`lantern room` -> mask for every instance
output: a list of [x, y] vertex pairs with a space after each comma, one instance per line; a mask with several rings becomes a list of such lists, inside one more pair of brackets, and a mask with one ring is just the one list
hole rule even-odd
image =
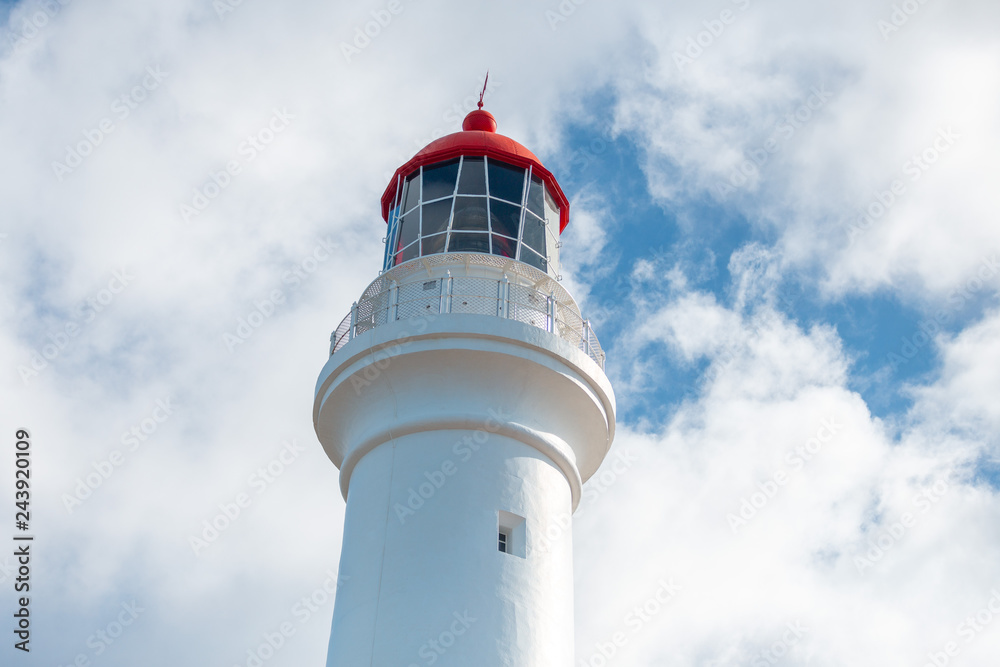
[[480, 253], [497, 255], [517, 260], [555, 277], [559, 277], [559, 235], [568, 221], [569, 204], [554, 177], [531, 152], [514, 140], [496, 133], [496, 121], [489, 112], [481, 109], [470, 112], [463, 124], [463, 130], [435, 140], [397, 170], [382, 197], [382, 213], [388, 225], [383, 271], [417, 258], [440, 253]]

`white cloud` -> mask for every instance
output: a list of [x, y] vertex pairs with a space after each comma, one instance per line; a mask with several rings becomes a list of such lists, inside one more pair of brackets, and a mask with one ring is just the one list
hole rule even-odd
[[[686, 359], [704, 355], [710, 362], [699, 397], [683, 404], [656, 435], [619, 430], [616, 446], [639, 460], [621, 476], [594, 477], [595, 500], [584, 507], [577, 525], [579, 635], [578, 659], [609, 651], [615, 632], [622, 632], [617, 664], [777, 664], [867, 665], [917, 664], [952, 640], [975, 665], [997, 651], [996, 633], [982, 632], [970, 645], [954, 629], [988, 603], [998, 573], [992, 560], [968, 556], [1000, 550], [1000, 534], [984, 527], [997, 521], [996, 491], [973, 480], [970, 469], [986, 442], [948, 433], [954, 399], [964, 401], [982, 385], [981, 396], [996, 395], [985, 370], [968, 389], [948, 380], [927, 389], [929, 401], [943, 399], [941, 421], [915, 423], [898, 430], [873, 417], [860, 397], [845, 388], [849, 363], [832, 329], [803, 330], [766, 305], [747, 315], [718, 304], [708, 294], [679, 294], [651, 315], [642, 339], [664, 343]], [[967, 371], [963, 358], [978, 344], [989, 346], [991, 322], [946, 353], [946, 376]], [[646, 623], [634, 609], [656, 593], [662, 579], [673, 580], [683, 590]], [[948, 581], [941, 585], [914, 585], [915, 582]], [[787, 635], [788, 624], [805, 631]]]
[[[985, 2], [925, 3], [904, 29], [884, 42], [875, 24], [892, 6], [733, 3], [719, 6], [586, 2], [552, 27], [546, 13], [559, 3], [482, 8], [403, 0], [405, 9], [348, 64], [340, 48], [380, 5], [242, 2], [220, 18], [210, 2], [68, 3], [21, 46], [0, 56], [0, 201], [0, 281], [2, 433], [30, 427], [36, 450], [39, 608], [39, 658], [56, 665], [87, 653], [86, 639], [133, 597], [147, 609], [101, 664], [237, 664], [336, 568], [343, 510], [335, 471], [311, 435], [311, 393], [333, 329], [378, 270], [384, 229], [377, 207], [385, 177], [435, 134], [454, 130], [488, 67], [496, 87], [486, 101], [506, 132], [549, 161], [564, 156], [567, 124], [591, 120], [593, 94], [613, 90], [616, 132], [642, 146], [650, 191], [667, 206], [710, 191], [824, 83], [834, 93], [726, 203], [775, 242], [746, 245], [726, 259], [734, 279], [725, 298], [696, 287], [716, 266], [713, 248], [638, 262], [620, 284], [622, 338], [605, 341], [623, 369], [618, 396], [667, 383], [656, 355], [664, 351], [685, 369], [707, 364], [696, 394], [679, 403], [667, 424], [619, 423], [617, 447], [641, 459], [583, 509], [576, 531], [579, 657], [623, 625], [625, 613], [657, 592], [659, 577], [674, 577], [684, 590], [621, 651], [618, 664], [747, 664], [798, 619], [810, 629], [784, 660], [786, 664], [921, 664], [925, 652], [939, 650], [960, 621], [983, 606], [997, 580], [996, 491], [968, 480], [969, 462], [995, 455], [997, 315], [935, 342], [944, 361], [939, 380], [911, 388], [916, 406], [899, 424], [880, 422], [847, 386], [851, 365], [832, 326], [801, 327], [773, 307], [776, 287], [793, 276], [836, 296], [885, 288], [933, 304], [982, 299], [996, 282], [972, 283], [997, 246], [994, 144], [997, 138], [996, 7]], [[576, 198], [566, 240], [567, 283], [585, 303], [607, 260], [625, 252], [614, 221], [621, 204], [596, 183]], [[290, 437], [308, 448], [199, 559], [188, 538], [232, 500]], [[950, 124], [963, 136], [851, 245], [844, 225]], [[121, 439], [164, 396], [175, 397], [175, 413], [72, 513], [61, 499], [123, 444]], [[843, 426], [735, 536], [726, 519], [830, 419]], [[942, 478], [949, 490], [870, 571], [859, 573], [852, 560]], [[322, 664], [332, 611], [328, 602], [268, 665]], [[679, 72], [672, 56], [725, 6], [740, 14], [695, 62]], [[187, 225], [178, 209], [233, 159], [241, 172]], [[108, 117], [115, 127], [60, 183], [52, 167]], [[278, 289], [285, 300], [231, 353], [224, 338]], [[169, 74], [124, 118], [111, 106], [157, 65]], [[277, 108], [295, 116], [251, 161], [240, 146], [266, 128]], [[998, 635], [990, 628], [962, 649], [966, 664], [987, 664]], [[5, 37], [19, 31], [40, 4], [20, 3], [11, 12]], [[683, 246], [695, 225], [711, 224], [685, 209], [678, 212]], [[16, 372], [37, 352], [50, 358], [26, 383]], [[338, 245], [310, 271], [306, 260], [329, 237]], [[134, 275], [120, 292], [109, 288], [115, 273]], [[1, 477], [0, 496], [11, 497], [10, 478]]]
[[[994, 190], [982, 187], [984, 176], [998, 172], [991, 147], [996, 145], [1000, 81], [995, 66], [998, 44], [982, 27], [997, 20], [997, 7], [988, 3], [966, 2], [960, 6], [927, 4], [887, 41], [881, 38], [876, 21], [887, 18], [894, 8], [862, 3], [802, 7], [786, 4], [777, 12], [752, 2], [730, 6], [734, 19], [717, 37], [703, 23], [718, 20], [716, 10], [683, 8], [668, 18], [648, 8], [642, 30], [653, 56], [642, 77], [620, 82], [619, 127], [637, 135], [646, 150], [646, 174], [652, 194], [672, 206], [707, 194], [742, 213], [763, 232], [777, 231], [786, 260], [819, 273], [831, 296], [892, 286], [912, 296], [942, 296], [965, 278], [964, 271], [1000, 245], [993, 214], [998, 204]], [[708, 43], [690, 64], [676, 65], [676, 54], [685, 54], [688, 37]], [[903, 188], [899, 197], [891, 194], [893, 180]], [[968, 31], [968, 40], [954, 42], [958, 31]], [[857, 223], [870, 205], [874, 215]], [[878, 205], [883, 196], [888, 211]]]
[[1000, 392], [1000, 381], [995, 370], [1000, 366], [1000, 314], [993, 309], [982, 321], [966, 329], [953, 338], [940, 341], [942, 362], [941, 379], [932, 385], [914, 388], [916, 403], [914, 414], [940, 428], [954, 428], [966, 434], [980, 434], [988, 438], [993, 446], [992, 456], [995, 462], [999, 460], [998, 441], [995, 435], [1000, 427], [1000, 408], [995, 399]]

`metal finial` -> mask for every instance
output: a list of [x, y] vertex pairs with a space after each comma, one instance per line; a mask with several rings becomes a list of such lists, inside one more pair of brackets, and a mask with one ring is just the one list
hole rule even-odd
[[484, 105], [483, 99], [487, 88], [488, 79], [489, 73], [489, 69], [486, 74], [486, 78], [484, 82], [483, 90], [482, 90], [478, 104], [478, 109], [482, 109]]

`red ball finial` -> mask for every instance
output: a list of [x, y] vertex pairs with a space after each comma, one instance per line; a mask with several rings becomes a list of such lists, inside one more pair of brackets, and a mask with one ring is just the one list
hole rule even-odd
[[465, 117], [462, 127], [463, 131], [482, 131], [495, 133], [497, 128], [497, 122], [491, 113], [480, 108], [472, 111]]

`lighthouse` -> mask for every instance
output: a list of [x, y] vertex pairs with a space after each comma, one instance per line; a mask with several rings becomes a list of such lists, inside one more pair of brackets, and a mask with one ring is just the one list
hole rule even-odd
[[381, 213], [387, 227], [381, 272], [362, 293], [331, 337], [330, 355], [316, 384], [313, 418], [319, 441], [339, 471], [339, 486], [347, 505], [327, 667], [572, 667], [574, 660], [573, 577], [571, 516], [580, 501], [583, 483], [597, 471], [613, 442], [616, 398], [604, 371], [605, 353], [578, 305], [560, 283], [560, 235], [569, 222], [569, 202], [552, 173], [525, 146], [497, 132], [497, 121], [479, 102], [459, 131], [431, 142], [397, 170], [381, 197]]

